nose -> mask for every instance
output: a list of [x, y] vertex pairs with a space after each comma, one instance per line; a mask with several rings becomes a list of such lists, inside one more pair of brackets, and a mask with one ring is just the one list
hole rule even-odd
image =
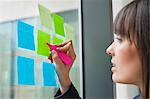
[[106, 53], [110, 56], [114, 56], [114, 52], [113, 43], [106, 49]]

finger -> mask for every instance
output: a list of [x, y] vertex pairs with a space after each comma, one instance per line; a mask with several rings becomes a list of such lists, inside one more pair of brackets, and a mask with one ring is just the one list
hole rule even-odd
[[76, 57], [76, 54], [74, 50], [74, 48], [71, 40], [71, 46], [69, 47], [68, 54], [74, 61]]
[[67, 44], [62, 47], [58, 47], [57, 50], [65, 52], [67, 52], [72, 45], [71, 46], [71, 42], [68, 42]]
[[71, 59], [73, 59], [73, 62], [76, 58], [76, 55], [74, 50], [71, 46], [68, 52], [67, 53], [69, 57], [70, 55]]
[[53, 50], [52, 53], [52, 58], [54, 61], [57, 67], [58, 66], [60, 68], [64, 68], [65, 65], [64, 64], [58, 56], [57, 52]]
[[73, 41], [71, 40], [69, 40], [63, 43], [64, 44], [59, 44], [56, 46], [61, 47], [62, 47], [66, 45], [68, 43]]
[[58, 48], [60, 49], [56, 48], [60, 51], [67, 52], [67, 55], [71, 57], [71, 59], [75, 60], [76, 56], [73, 46], [72, 41], [70, 41], [70, 42], [65, 45], [66, 46], [60, 47]]

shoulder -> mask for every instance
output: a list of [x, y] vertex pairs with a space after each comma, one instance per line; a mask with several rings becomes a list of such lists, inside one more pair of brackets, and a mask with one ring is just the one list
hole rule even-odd
[[140, 94], [136, 96], [132, 99], [142, 99], [141, 95]]

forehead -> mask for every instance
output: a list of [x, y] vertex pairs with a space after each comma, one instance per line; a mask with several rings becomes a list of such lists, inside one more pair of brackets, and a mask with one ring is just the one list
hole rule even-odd
[[116, 34], [116, 35], [129, 40], [131, 41], [136, 34], [135, 31], [135, 26], [136, 20], [135, 22], [136, 11], [136, 7], [134, 3], [131, 3], [131, 4], [124, 7], [117, 15], [114, 22], [113, 27], [113, 33]]
[[113, 36], [114, 38], [117, 37], [122, 37], [118, 34], [115, 34], [114, 32]]
[[134, 46], [137, 50], [137, 44], [135, 40], [133, 39], [129, 40], [131, 39], [121, 37], [120, 35], [116, 34], [114, 34], [113, 37], [114, 41], [116, 41], [114, 40], [118, 38], [122, 40], [122, 43], [119, 44], [129, 46], [131, 46], [129, 47]]

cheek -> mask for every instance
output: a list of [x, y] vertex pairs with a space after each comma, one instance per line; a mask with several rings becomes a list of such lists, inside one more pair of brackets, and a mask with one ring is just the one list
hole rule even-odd
[[116, 72], [114, 72], [113, 76], [113, 80], [115, 80], [115, 82], [126, 83], [132, 83], [137, 82], [138, 79], [140, 75], [141, 69], [139, 56], [138, 56], [137, 52], [134, 47], [130, 46], [125, 46], [127, 47], [123, 47], [117, 50], [116, 53], [115, 59], [117, 68]]
[[134, 64], [138, 61], [136, 61], [136, 56], [137, 56], [135, 52], [131, 49], [125, 48], [127, 49], [123, 48], [125, 49], [121, 48], [123, 49], [119, 49], [117, 54], [116, 55], [116, 59], [118, 60], [116, 60], [119, 65], [127, 65]]

